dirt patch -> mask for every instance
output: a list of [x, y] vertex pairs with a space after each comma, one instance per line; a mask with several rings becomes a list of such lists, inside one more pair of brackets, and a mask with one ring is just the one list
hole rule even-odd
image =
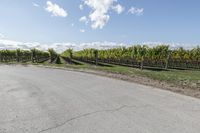
[[154, 80], [146, 77], [136, 76], [132, 75], [130, 76], [121, 74], [111, 73], [100, 71], [95, 71], [87, 70], [82, 71], [85, 72], [107, 77], [119, 79], [127, 81], [141, 84], [158, 88], [158, 89], [162, 89], [171, 91], [176, 93], [183, 94], [188, 96], [197, 97], [195, 98], [200, 98], [200, 91], [199, 89], [195, 89], [187, 87], [183, 87], [178, 85], [173, 85], [175, 84], [168, 83], [161, 81]]

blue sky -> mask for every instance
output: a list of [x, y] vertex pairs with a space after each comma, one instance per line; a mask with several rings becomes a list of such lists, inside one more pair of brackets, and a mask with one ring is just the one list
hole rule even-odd
[[[110, 42], [125, 43], [129, 44], [133, 43], [154, 42], [173, 43], [196, 44], [200, 43], [200, 0], [117, 0], [102, 0], [103, 2], [97, 3], [101, 0], [50, 0], [51, 1], [43, 0], [0, 0], [0, 32], [1, 38], [23, 42], [53, 43], [58, 42], [82, 43], [89, 42]], [[79, 9], [81, 4], [84, 9]], [[80, 21], [80, 17], [86, 17]], [[55, 8], [56, 5], [60, 8]]]

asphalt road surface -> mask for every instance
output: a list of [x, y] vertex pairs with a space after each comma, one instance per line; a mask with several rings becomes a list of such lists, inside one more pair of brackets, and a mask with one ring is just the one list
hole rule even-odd
[[99, 76], [78, 72], [63, 70], [34, 67], [12, 66], [0, 66], [0, 133], [200, 133], [200, 100], [193, 98], [158, 89], [137, 84]]

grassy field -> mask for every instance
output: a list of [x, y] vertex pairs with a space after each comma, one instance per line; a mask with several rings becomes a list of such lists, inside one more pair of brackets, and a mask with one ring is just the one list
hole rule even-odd
[[[179, 87], [183, 89], [191, 90], [195, 91], [194, 94], [188, 94], [191, 95], [196, 95], [195, 93], [200, 91], [200, 71], [196, 70], [174, 70], [176, 69], [170, 70], [172, 69], [166, 70], [155, 70], [143, 69], [143, 70], [136, 68], [122, 66], [106, 64], [101, 64], [97, 66], [87, 63], [76, 61], [77, 64], [70, 64], [66, 63], [61, 57], [61, 64], [52, 64], [47, 61], [43, 63], [34, 63], [33, 65], [38, 65], [56, 67], [67, 68], [83, 70], [92, 70], [94, 71], [122, 75], [124, 75], [128, 77], [138, 78], [139, 80], [143, 80], [143, 78], [148, 79], [150, 79], [152, 83], [150, 85], [154, 86], [154, 81], [157, 81], [157, 83], [155, 82], [155, 84], [161, 84], [160, 82], [162, 82]], [[25, 65], [32, 65], [32, 64], [33, 63], [29, 62], [27, 63], [23, 63], [24, 66]], [[11, 63], [8, 64], [18, 64], [15, 62]], [[199, 95], [195, 97], [200, 97], [200, 92]], [[140, 82], [138, 83], [142, 83], [144, 82]], [[160, 87], [159, 85], [156, 87]], [[18, 63], [21, 64], [23, 64], [22, 63]]]
[[132, 77], [144, 77], [158, 81], [161, 81], [179, 86], [187, 88], [196, 89], [200, 90], [200, 71], [196, 70], [174, 70], [176, 69], [170, 70], [172, 69], [166, 70], [150, 70], [146, 69], [142, 70], [137, 68], [128, 67], [115, 65], [106, 64], [102, 64], [98, 66], [97, 66], [90, 64], [77, 61], [80, 64], [78, 65], [70, 64], [66, 64], [64, 60], [61, 60], [62, 64], [50, 64], [47, 62], [42, 64], [44, 65], [60, 67], [64, 67], [76, 69], [82, 69], [95, 70], [112, 73], [126, 75]]

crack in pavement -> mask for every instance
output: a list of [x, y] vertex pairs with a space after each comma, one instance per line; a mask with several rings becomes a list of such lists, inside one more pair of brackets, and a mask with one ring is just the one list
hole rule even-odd
[[73, 118], [67, 120], [62, 123], [58, 124], [53, 127], [52, 127], [45, 129], [42, 130], [37, 133], [40, 133], [45, 132], [50, 130], [58, 128], [65, 125], [66, 124], [74, 120], [88, 116], [99, 113], [106, 112], [115, 112], [121, 110], [125, 108], [133, 108], [131, 107], [138, 108], [143, 108], [148, 106], [150, 105], [144, 105], [139, 107], [134, 105], [132, 106], [124, 105], [122, 106], [121, 106], [117, 108], [113, 109], [101, 110], [88, 113], [83, 114], [75, 117], [71, 117]]

